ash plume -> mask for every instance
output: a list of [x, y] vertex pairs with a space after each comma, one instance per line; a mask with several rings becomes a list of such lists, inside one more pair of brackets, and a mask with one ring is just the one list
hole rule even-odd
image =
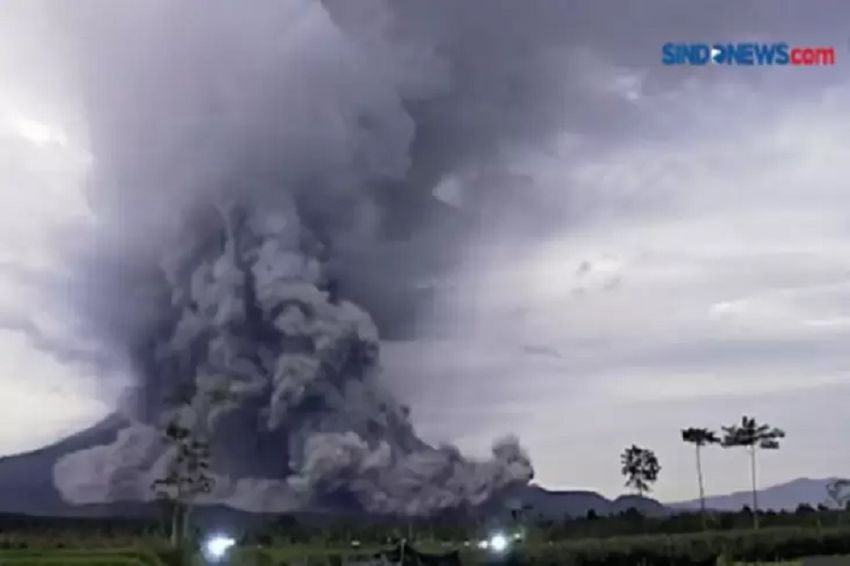
[[[55, 483], [66, 500], [79, 503], [151, 499], [150, 485], [173, 456], [161, 442], [156, 426], [176, 412], [211, 439], [217, 487], [205, 499], [248, 510], [277, 511], [331, 507], [343, 500], [375, 513], [424, 514], [481, 502], [505, 487], [531, 480], [533, 466], [515, 438], [497, 440], [487, 461], [468, 460], [451, 446], [431, 447], [415, 435], [408, 409], [392, 396], [380, 371], [380, 338], [393, 337], [421, 305], [413, 304], [405, 315], [370, 316], [415, 274], [435, 269], [451, 259], [434, 226], [459, 225], [450, 235], [460, 239], [476, 211], [453, 211], [432, 196], [441, 178], [463, 170], [492, 167], [504, 148], [545, 138], [563, 116], [562, 70], [550, 56], [564, 36], [543, 4], [531, 3], [522, 14], [500, 2], [327, 2], [291, 0], [251, 4], [180, 2], [88, 3], [60, 16], [69, 36], [83, 97], [94, 163], [88, 199], [96, 221], [92, 233], [73, 251], [74, 268], [68, 279], [81, 335], [128, 359], [137, 382], [126, 408], [133, 423], [113, 443], [66, 455], [54, 468]], [[415, 255], [381, 255], [391, 244], [425, 238]], [[488, 10], [488, 27], [477, 17]], [[486, 202], [484, 191], [469, 202]]]
[[[218, 490], [208, 499], [255, 511], [289, 511], [318, 505], [341, 494], [353, 497], [359, 506], [374, 513], [412, 514], [481, 503], [496, 489], [531, 478], [531, 464], [513, 439], [495, 445], [492, 460], [484, 463], [467, 462], [453, 448], [432, 449], [417, 438], [408, 420], [407, 410], [391, 397], [378, 381], [378, 332], [367, 312], [338, 296], [322, 271], [322, 246], [300, 222], [294, 204], [281, 197], [275, 209], [224, 209], [215, 237], [205, 234], [162, 264], [163, 274], [172, 292], [170, 304], [175, 317], [149, 353], [152, 370], [142, 388], [146, 408], [155, 407], [157, 411], [182, 410], [192, 427], [211, 436]], [[54, 473], [61, 492], [80, 501], [149, 498], [144, 491], [173, 455], [160, 444], [156, 428], [142, 422], [122, 432], [116, 444], [71, 454], [58, 462]], [[171, 390], [188, 392], [190, 407], [157, 405], [157, 394]]]

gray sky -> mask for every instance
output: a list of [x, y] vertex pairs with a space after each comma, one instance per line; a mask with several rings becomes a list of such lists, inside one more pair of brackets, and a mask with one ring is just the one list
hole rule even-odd
[[[656, 449], [663, 468], [655, 493], [666, 501], [695, 495], [693, 452], [679, 440], [680, 427], [729, 424], [745, 413], [786, 429], [789, 435], [780, 452], [764, 455], [759, 476], [765, 485], [802, 476], [841, 475], [850, 465], [850, 454], [835, 442], [850, 425], [843, 401], [850, 390], [845, 342], [850, 336], [850, 226], [848, 219], [850, 163], [844, 154], [850, 130], [847, 30], [835, 28], [829, 7], [803, 14], [751, 4], [737, 12], [689, 13], [679, 24], [661, 2], [642, 14], [621, 14], [608, 5], [596, 11], [564, 12], [563, 33], [575, 38], [548, 53], [547, 72], [562, 68], [545, 101], [566, 107], [547, 127], [554, 132], [530, 145], [509, 144], [496, 172], [485, 166], [467, 167], [428, 186], [438, 198], [462, 212], [473, 208], [486, 217], [458, 243], [452, 269], [420, 283], [434, 292], [434, 301], [418, 312], [415, 339], [388, 341], [383, 354], [388, 382], [413, 408], [414, 421], [429, 440], [455, 442], [463, 449], [484, 455], [495, 435], [515, 432], [532, 454], [542, 485], [561, 488], [593, 488], [611, 496], [621, 491], [618, 454], [632, 442]], [[39, 447], [102, 417], [116, 405], [126, 376], [97, 376], [91, 367], [54, 357], [17, 330], [37, 295], [27, 271], [60, 268], [64, 259], [52, 243], [91, 218], [83, 193], [93, 162], [80, 86], [53, 25], [38, 3], [11, 2], [0, 17], [0, 139], [0, 302], [7, 330], [0, 331], [0, 454]], [[709, 41], [758, 39], [837, 46], [835, 68], [673, 69], [660, 65], [660, 46], [664, 41], [696, 37]], [[746, 488], [748, 476], [744, 454], [717, 449], [704, 457], [707, 491], [714, 493]], [[41, 327], [63, 332], [59, 312], [36, 314]], [[492, 23], [497, 28], [520, 3], [499, 2]], [[481, 205], [482, 194], [497, 202], [491, 209]]]

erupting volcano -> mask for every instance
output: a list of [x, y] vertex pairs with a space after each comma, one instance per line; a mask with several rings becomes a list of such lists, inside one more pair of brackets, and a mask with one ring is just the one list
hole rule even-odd
[[[409, 285], [411, 266], [422, 266], [420, 280], [438, 277], [465, 234], [477, 228], [505, 191], [464, 187], [461, 201], [440, 196], [439, 185], [452, 176], [492, 179], [501, 151], [543, 137], [556, 127], [549, 117], [561, 112], [550, 54], [562, 37], [542, 9], [528, 10], [529, 25], [513, 25], [506, 36], [479, 27], [478, 5], [287, 0], [252, 7], [149, 2], [121, 5], [97, 2], [63, 15], [92, 163], [86, 191], [92, 219], [68, 246], [60, 286], [75, 338], [88, 348], [67, 348], [95, 368], [131, 375], [132, 387], [122, 407], [131, 423], [113, 443], [67, 454], [54, 467], [55, 484], [67, 502], [86, 503], [153, 499], [151, 486], [175, 455], [160, 439], [163, 422], [176, 417], [210, 441], [215, 488], [201, 499], [261, 512], [352, 506], [374, 513], [421, 514], [479, 504], [502, 489], [528, 482], [533, 474], [528, 456], [512, 437], [495, 442], [489, 459], [469, 460], [452, 446], [431, 447], [414, 432], [409, 411], [392, 393], [381, 370], [381, 340], [397, 331], [392, 320], [377, 325], [372, 315], [392, 289]], [[517, 24], [515, 10], [488, 5], [492, 17]], [[400, 242], [414, 250], [385, 257], [373, 251]]]
[[[152, 498], [150, 487], [175, 455], [163, 445], [156, 424], [164, 415], [177, 410], [198, 433], [212, 438], [216, 488], [206, 499], [253, 511], [287, 511], [332, 506], [334, 501], [353, 499], [361, 509], [376, 513], [421, 514], [482, 503], [496, 491], [532, 478], [531, 462], [512, 438], [495, 444], [492, 461], [470, 462], [452, 447], [430, 448], [415, 435], [406, 410], [380, 384], [378, 332], [368, 313], [340, 296], [322, 268], [327, 248], [300, 223], [294, 203], [284, 198], [277, 209], [225, 208], [209, 229], [186, 236], [183, 247], [163, 264], [162, 274], [171, 291], [172, 318], [150, 352], [150, 369], [143, 387], [147, 419], [120, 432], [115, 444], [76, 452], [59, 461], [54, 472], [58, 488], [68, 499], [84, 503]], [[159, 403], [160, 398], [176, 398], [181, 391], [189, 404]]]

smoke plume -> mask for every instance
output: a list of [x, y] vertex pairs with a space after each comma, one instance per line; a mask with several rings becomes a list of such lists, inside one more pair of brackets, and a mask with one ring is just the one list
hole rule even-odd
[[[249, 510], [279, 511], [352, 504], [372, 512], [420, 514], [480, 503], [501, 489], [532, 478], [531, 462], [514, 438], [497, 441], [487, 461], [468, 461], [454, 447], [429, 447], [413, 430], [408, 409], [391, 395], [380, 372], [380, 339], [396, 336], [423, 305], [403, 290], [417, 276], [451, 260], [445, 237], [461, 238], [489, 197], [484, 190], [466, 200], [480, 208], [458, 211], [433, 196], [434, 187], [446, 176], [494, 167], [505, 148], [542, 140], [563, 118], [562, 66], [554, 56], [564, 33], [548, 24], [555, 18], [543, 4], [531, 3], [520, 13], [501, 2], [416, 2], [283, 0], [249, 5], [219, 2], [88, 3], [60, 16], [68, 34], [82, 94], [94, 162], [88, 197], [96, 221], [92, 233], [69, 251], [75, 267], [64, 284], [75, 303], [79, 335], [130, 365], [138, 383], [126, 404], [132, 423], [113, 444], [70, 454], [57, 463], [53, 475], [63, 497], [77, 503], [151, 499], [150, 485], [173, 456], [160, 440], [157, 427], [175, 412], [211, 439], [216, 485], [206, 499]], [[405, 307], [389, 313], [385, 305], [398, 299]], [[386, 253], [400, 242], [404, 253]]]

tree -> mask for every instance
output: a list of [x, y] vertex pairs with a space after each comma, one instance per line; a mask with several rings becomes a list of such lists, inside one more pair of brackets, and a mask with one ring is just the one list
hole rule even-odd
[[655, 455], [651, 450], [632, 445], [621, 454], [622, 474], [627, 477], [626, 486], [635, 488], [640, 497], [645, 493], [651, 491], [650, 484], [655, 482], [661, 469], [661, 467]]
[[828, 482], [826, 489], [830, 502], [834, 505], [836, 509], [843, 510], [848, 502], [850, 502], [850, 495], [845, 490], [850, 487], [850, 480], [846, 479], [839, 479]]
[[723, 448], [742, 446], [749, 452], [751, 465], [753, 516], [754, 528], [758, 529], [758, 509], [756, 467], [756, 450], [761, 449], [776, 449], [780, 448], [779, 439], [785, 438], [785, 433], [780, 429], [765, 424], [759, 425], [754, 418], [743, 416], [740, 425], [735, 425], [723, 427], [724, 435], [722, 442]]
[[167, 423], [163, 432], [164, 440], [172, 447], [173, 456], [162, 477], [154, 481], [151, 486], [159, 498], [171, 504], [171, 544], [176, 548], [183, 542], [189, 529], [191, 506], [197, 496], [211, 491], [214, 482], [210, 475], [210, 453], [209, 444], [189, 425], [182, 421], [179, 411]]
[[850, 503], [850, 495], [846, 491], [850, 486], [850, 480], [846, 479], [837, 479], [827, 483], [826, 490], [829, 498], [829, 502], [838, 510], [837, 517], [837, 521], [840, 526], [843, 516], [842, 511], [845, 511]]
[[702, 470], [701, 467], [701, 449], [703, 446], [720, 443], [720, 438], [713, 431], [703, 428], [688, 428], [681, 431], [683, 442], [695, 444], [696, 462], [698, 478], [700, 506], [703, 528], [706, 528], [706, 518], [705, 499]]

